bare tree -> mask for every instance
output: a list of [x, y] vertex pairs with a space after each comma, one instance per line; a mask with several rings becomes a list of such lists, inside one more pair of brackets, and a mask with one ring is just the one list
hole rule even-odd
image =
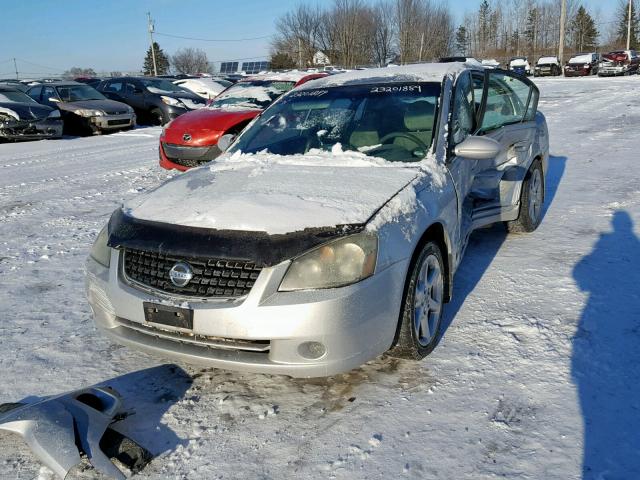
[[373, 52], [373, 60], [379, 66], [384, 66], [393, 55], [393, 50], [394, 32], [393, 25], [394, 19], [392, 10], [389, 6], [389, 2], [380, 1], [372, 8], [373, 32], [372, 46]]
[[203, 73], [210, 72], [211, 68], [206, 54], [203, 50], [192, 48], [184, 48], [179, 50], [173, 55], [171, 57], [170, 61], [172, 69], [177, 73], [190, 74]]

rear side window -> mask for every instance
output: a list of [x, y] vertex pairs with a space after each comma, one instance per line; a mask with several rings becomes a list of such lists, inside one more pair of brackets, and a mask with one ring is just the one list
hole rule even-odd
[[500, 72], [490, 72], [488, 79], [487, 97], [481, 125], [481, 132], [487, 132], [511, 124], [532, 120], [536, 114], [538, 93], [533, 85], [516, 77]]
[[39, 102], [40, 100], [41, 93], [42, 89], [42, 86], [35, 86], [28, 91], [28, 95], [35, 100]]
[[105, 87], [105, 91], [110, 92], [122, 92], [123, 88], [123, 82], [119, 81], [114, 81], [116, 82], [109, 82], [106, 88]]

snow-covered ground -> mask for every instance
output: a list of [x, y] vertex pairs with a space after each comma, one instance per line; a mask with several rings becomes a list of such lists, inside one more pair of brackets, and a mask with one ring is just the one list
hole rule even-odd
[[[548, 117], [552, 156], [547, 177], [547, 213], [535, 234], [507, 236], [499, 226], [476, 233], [457, 277], [453, 303], [447, 306], [447, 331], [435, 352], [420, 364], [381, 358], [347, 374], [326, 379], [298, 380], [275, 376], [242, 374], [170, 364], [110, 343], [95, 330], [83, 292], [83, 263], [94, 236], [116, 206], [172, 176], [157, 166], [158, 127], [99, 137], [0, 145], [0, 403], [53, 394], [92, 384], [110, 384], [125, 395], [125, 403], [137, 413], [125, 420], [123, 429], [158, 456], [139, 477], [144, 479], [289, 478], [622, 479], [640, 479], [640, 239], [640, 77], [614, 79], [540, 79], [541, 109]], [[27, 448], [8, 434], [0, 434], [0, 479], [48, 478]], [[78, 469], [72, 478], [94, 478], [94, 472]]]

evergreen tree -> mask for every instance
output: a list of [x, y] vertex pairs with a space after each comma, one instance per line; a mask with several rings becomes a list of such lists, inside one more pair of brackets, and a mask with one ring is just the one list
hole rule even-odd
[[[155, 53], [157, 72], [158, 75], [163, 75], [168, 73], [169, 67], [169, 60], [167, 56], [159, 46], [157, 42], [153, 42]], [[143, 68], [143, 73], [146, 75], [154, 75], [153, 55], [151, 47], [149, 47], [146, 54], [144, 61]]]
[[[626, 47], [628, 29], [629, 9], [629, 4], [625, 1], [620, 3], [618, 16], [620, 21], [617, 32], [617, 42], [622, 46]], [[630, 47], [632, 49], [638, 49], [638, 38], [639, 22], [635, 2], [632, 0], [631, 7], [631, 24]]]
[[467, 30], [465, 26], [460, 25], [456, 32], [455, 39], [455, 43], [456, 49], [459, 54], [463, 56], [467, 56], [469, 54], [468, 49], [469, 51], [469, 35]]
[[532, 53], [533, 57], [535, 57], [536, 47], [538, 32], [538, 10], [534, 6], [529, 12], [527, 19], [526, 28], [524, 32], [524, 36], [527, 41], [527, 45]]
[[488, 0], [483, 0], [480, 6], [478, 16], [478, 37], [480, 50], [483, 56], [484, 56], [491, 40], [491, 34], [492, 12]]
[[287, 53], [281, 52], [276, 52], [271, 55], [270, 62], [270, 68], [276, 70], [287, 69], [291, 69], [296, 67], [296, 63]]
[[599, 33], [596, 27], [594, 20], [584, 7], [580, 6], [571, 22], [570, 27], [572, 38], [572, 45], [576, 51], [581, 52], [595, 51], [596, 50]]

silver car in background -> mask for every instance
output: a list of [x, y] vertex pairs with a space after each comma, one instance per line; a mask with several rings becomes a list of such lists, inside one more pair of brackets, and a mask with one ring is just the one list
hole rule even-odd
[[539, 91], [528, 79], [509, 73], [460, 62], [355, 71], [310, 82], [284, 95], [243, 131], [226, 153], [213, 162], [179, 176], [117, 210], [97, 238], [87, 263], [87, 295], [98, 327], [117, 342], [167, 358], [228, 369], [306, 377], [326, 376], [351, 369], [386, 352], [404, 358], [421, 359], [433, 350], [440, 336], [444, 304], [451, 299], [453, 279], [473, 229], [504, 221], [510, 231], [531, 232], [541, 223], [548, 153], [548, 136], [545, 118], [537, 109]]

